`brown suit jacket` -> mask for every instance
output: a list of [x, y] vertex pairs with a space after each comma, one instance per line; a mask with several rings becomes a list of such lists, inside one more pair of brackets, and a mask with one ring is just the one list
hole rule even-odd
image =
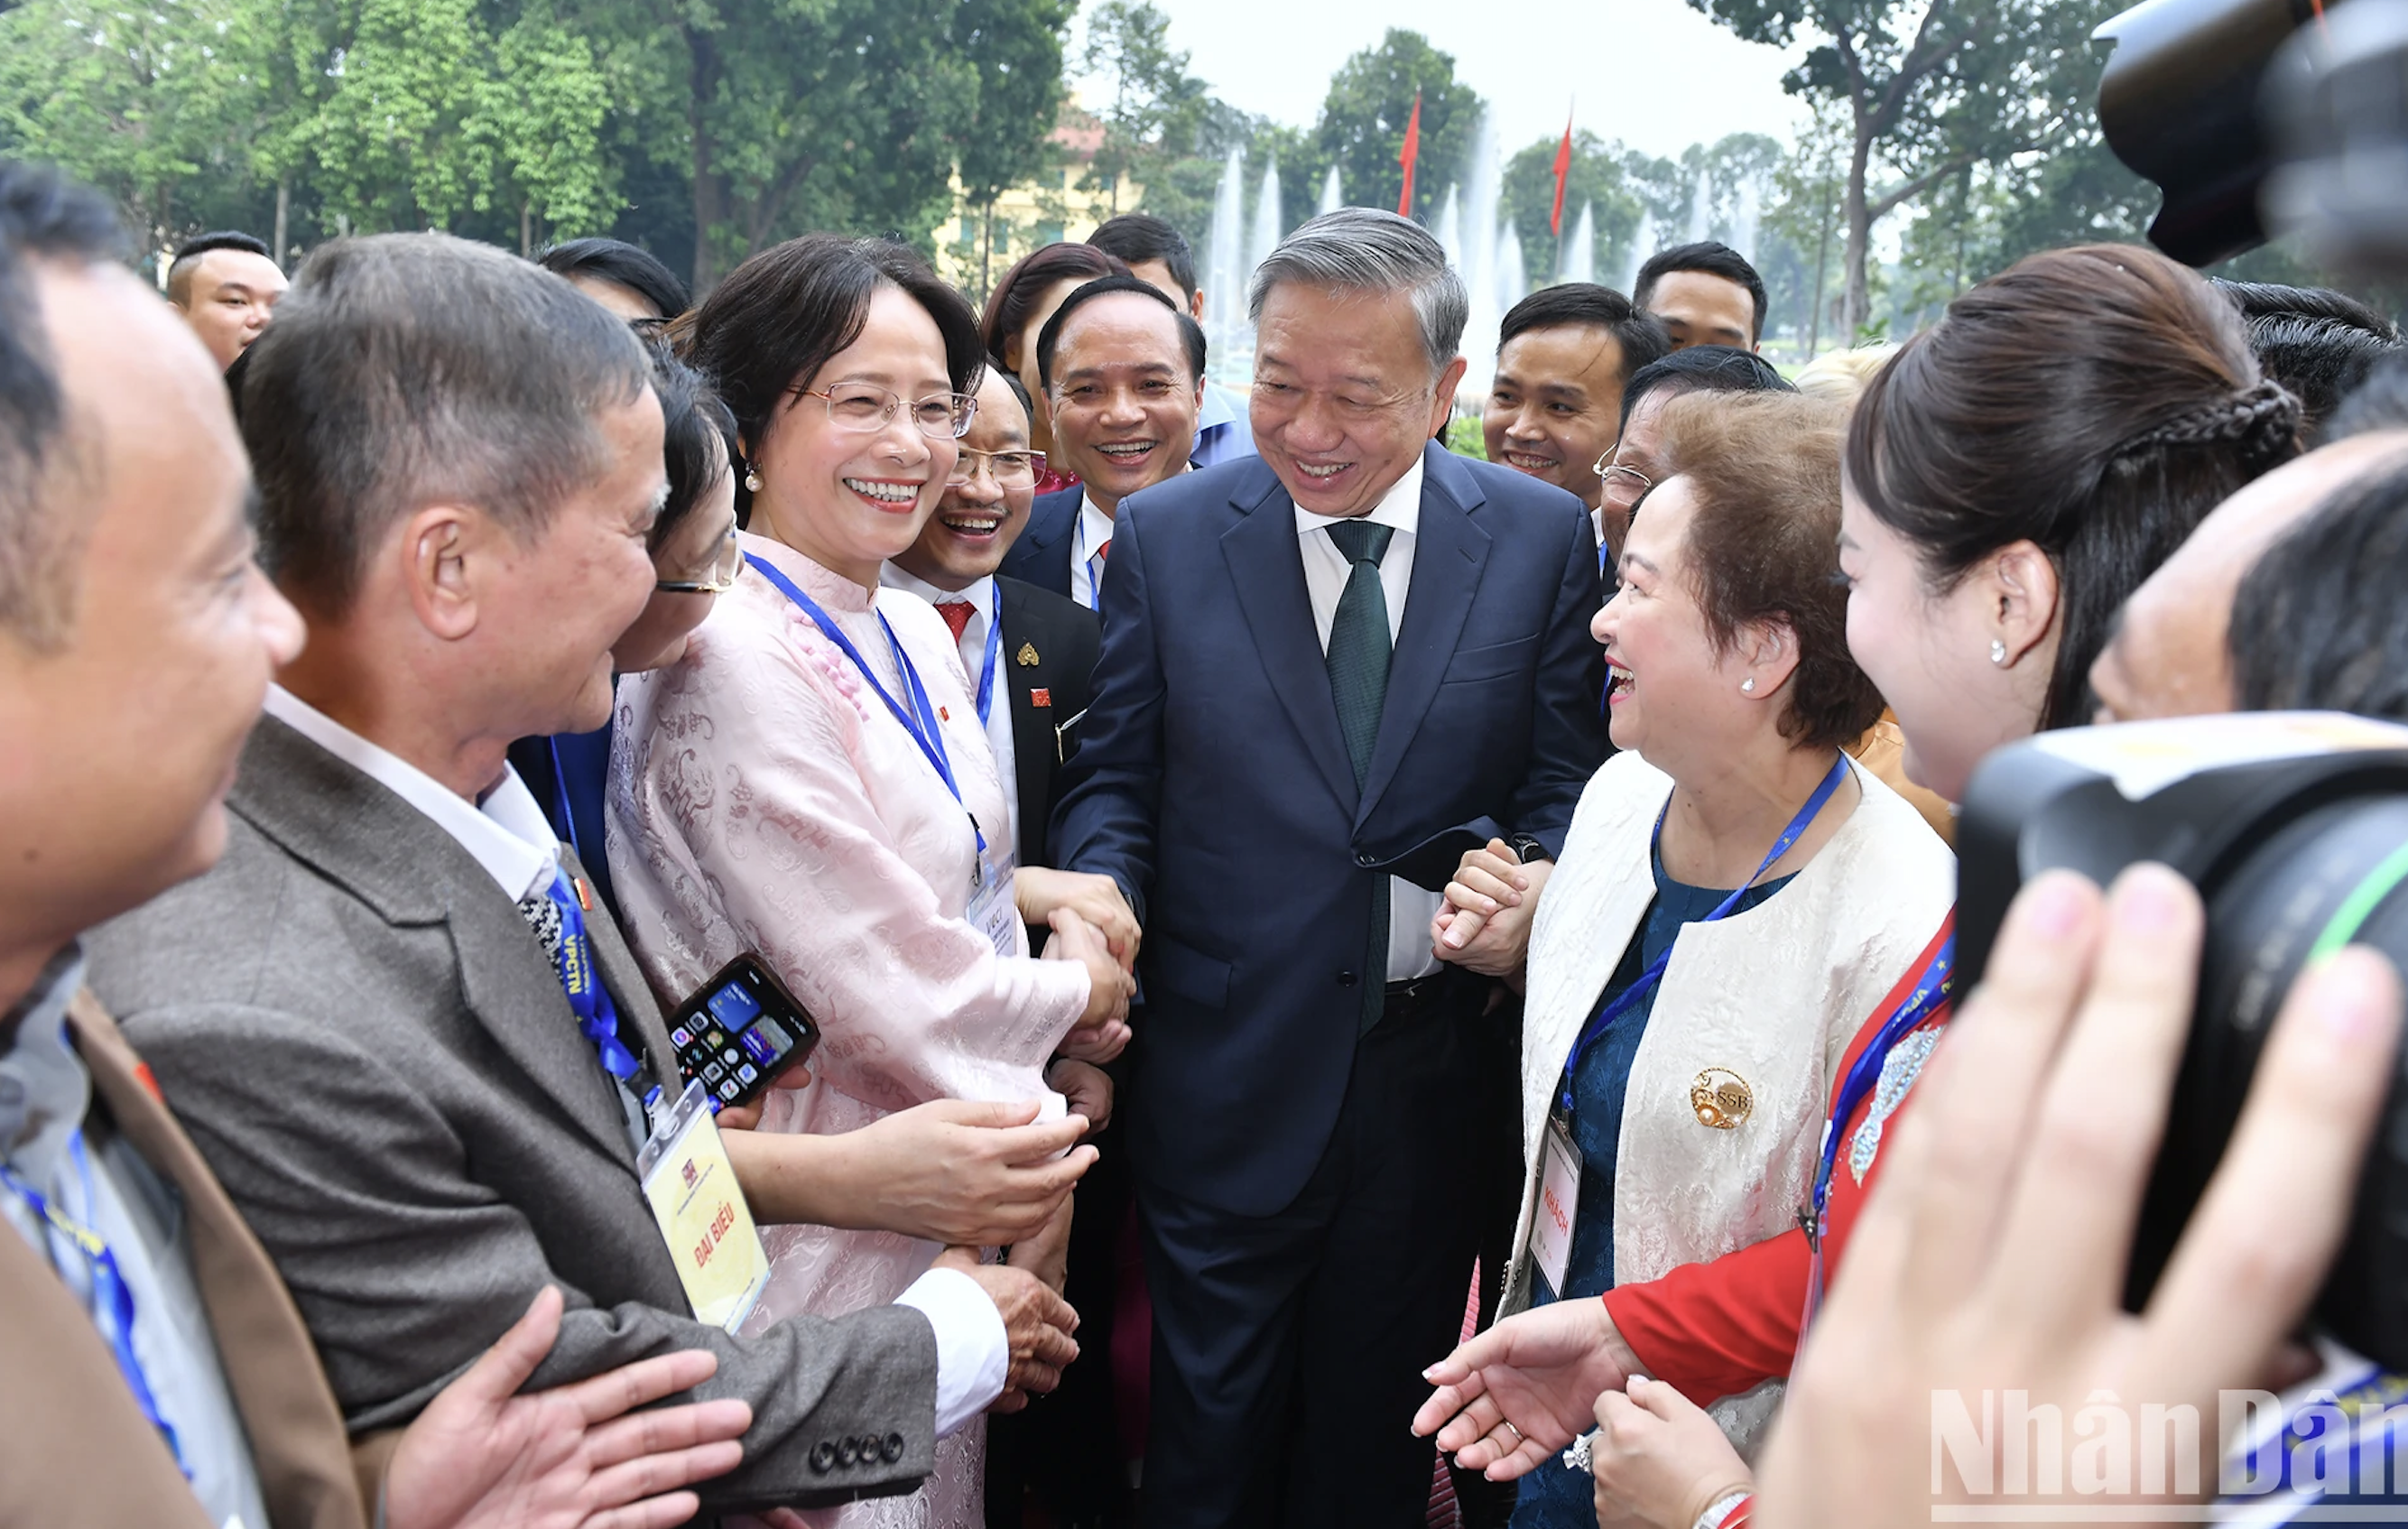
[[[116, 1130], [181, 1194], [196, 1279], [229, 1386], [248, 1436], [273, 1529], [365, 1529], [366, 1518], [346, 1431], [308, 1335], [279, 1275], [184, 1133], [157, 1096], [146, 1068], [88, 992], [69, 1006], [69, 1029]], [[145, 1529], [213, 1529], [161, 1439], [141, 1415], [93, 1325], [43, 1258], [19, 1236], [0, 1232], [0, 1526], [141, 1525]]]

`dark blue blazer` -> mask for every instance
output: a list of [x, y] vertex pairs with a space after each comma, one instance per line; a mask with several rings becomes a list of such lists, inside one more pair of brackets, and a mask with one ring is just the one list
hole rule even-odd
[[1105, 633], [1094, 699], [1054, 832], [1057, 865], [1113, 876], [1141, 918], [1144, 993], [1131, 1151], [1141, 1173], [1171, 1193], [1242, 1215], [1272, 1214], [1291, 1202], [1319, 1162], [1336, 1122], [1356, 1045], [1365, 965], [1376, 879], [1393, 873], [1433, 890], [1444, 886], [1465, 850], [1509, 833], [1529, 833], [1558, 852], [1580, 793], [1609, 750], [1598, 711], [1603, 663], [1587, 628], [1601, 601], [1594, 536], [1583, 507], [1563, 490], [1429, 446], [1414, 563], [1372, 763], [1359, 793], [1340, 728], [1304, 577], [1294, 504], [1267, 464], [1251, 457], [1183, 476], [1123, 502], [1103, 591]]
[[1072, 599], [1071, 564], [1076, 545], [1076, 529], [1083, 505], [1082, 486], [1076, 485], [1036, 497], [1024, 532], [1007, 552], [998, 571], [1005, 577], [1020, 579]]

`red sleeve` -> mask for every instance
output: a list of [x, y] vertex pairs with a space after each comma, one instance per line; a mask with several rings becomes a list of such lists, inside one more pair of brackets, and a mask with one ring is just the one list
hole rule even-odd
[[[1603, 1296], [1609, 1315], [1648, 1375], [1669, 1382], [1699, 1406], [1787, 1375], [1796, 1354], [1811, 1271], [1811, 1252], [1802, 1229], [1795, 1228], [1704, 1264], [1683, 1265], [1653, 1281], [1617, 1287]], [[1953, 912], [1854, 1037], [1836, 1075], [1843, 1079], [1885, 1021], [1903, 1004], [1953, 928]], [[1843, 1166], [1834, 1173], [1826, 1272], [1835, 1269], [1880, 1162], [1878, 1155], [1862, 1186]], [[1870, 1107], [1870, 1096], [1842, 1125], [1842, 1141]], [[1928, 1024], [1944, 1025], [1950, 1009], [1943, 1003]]]

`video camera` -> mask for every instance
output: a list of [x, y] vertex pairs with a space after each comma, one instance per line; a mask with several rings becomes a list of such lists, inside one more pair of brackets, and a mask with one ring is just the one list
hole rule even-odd
[[2408, 0], [2148, 0], [2099, 26], [2093, 38], [2115, 44], [2100, 81], [2098, 110], [2107, 145], [2128, 168], [2157, 185], [2165, 197], [2148, 237], [2171, 257], [2200, 267], [2257, 247], [2272, 234], [2297, 234], [2314, 258], [2329, 267], [2394, 276], [2408, 272]]
[[[1979, 982], [2008, 906], [2025, 881], [2046, 868], [2071, 868], [2103, 885], [2135, 862], [2160, 861], [2195, 883], [2207, 907], [2207, 931], [2192, 1027], [2136, 1236], [2126, 1292], [2127, 1308], [2141, 1310], [2224, 1152], [2270, 1027], [2296, 977], [2316, 956], [2353, 942], [2377, 948], [2408, 971], [2408, 728], [2335, 713], [2258, 713], [2192, 718], [2050, 732], [1992, 752], [1973, 775], [1958, 824], [1960, 982]], [[2408, 1054], [2403, 1056], [2361, 1176], [2348, 1236], [2315, 1306], [2315, 1318], [2341, 1341], [2394, 1372], [2408, 1369]]]

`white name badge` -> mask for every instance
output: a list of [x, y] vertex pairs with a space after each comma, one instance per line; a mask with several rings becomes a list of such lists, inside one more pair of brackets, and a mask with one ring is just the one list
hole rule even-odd
[[696, 1079], [659, 1119], [637, 1160], [644, 1192], [662, 1232], [696, 1319], [732, 1332], [745, 1321], [767, 1282], [769, 1262], [718, 1132], [703, 1084]]
[[1563, 1297], [1581, 1183], [1581, 1156], [1565, 1124], [1551, 1119], [1542, 1136], [1541, 1175], [1531, 1238], [1531, 1252], [1553, 1294]]
[[990, 837], [986, 849], [981, 852], [965, 914], [966, 920], [988, 937], [999, 955], [1014, 958], [1020, 954], [1023, 924], [1016, 903], [1014, 881], [1014, 859], [1011, 846], [1002, 834]]

